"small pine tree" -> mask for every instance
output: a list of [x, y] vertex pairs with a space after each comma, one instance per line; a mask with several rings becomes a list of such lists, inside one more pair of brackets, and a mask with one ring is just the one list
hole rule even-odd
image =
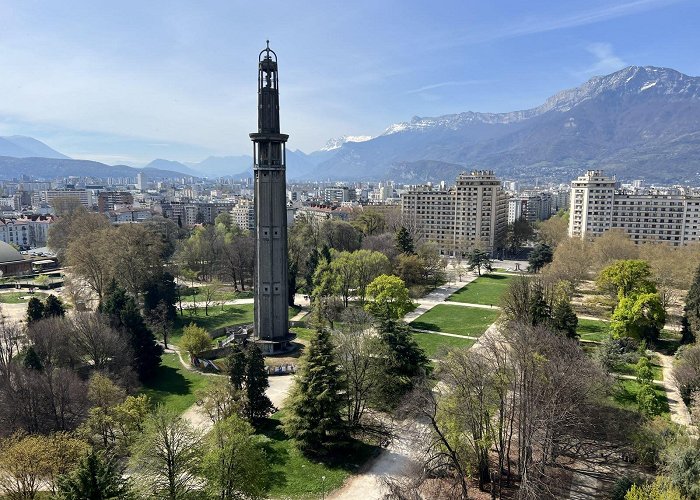
[[57, 317], [63, 317], [65, 314], [65, 307], [62, 301], [54, 295], [50, 294], [46, 299], [44, 306], [43, 316], [44, 318]]
[[93, 451], [83, 458], [77, 468], [70, 474], [58, 479], [58, 498], [65, 500], [112, 500], [132, 498], [128, 481], [122, 477], [122, 473], [113, 461], [105, 458], [100, 454]]
[[33, 346], [29, 346], [26, 352], [22, 361], [22, 364], [25, 368], [40, 371], [43, 369], [43, 365], [41, 359], [37, 353]]
[[289, 414], [283, 423], [287, 434], [294, 439], [303, 452], [314, 455], [325, 454], [337, 448], [347, 437], [347, 429], [342, 417], [344, 404], [342, 383], [332, 344], [328, 330], [322, 329], [313, 337], [305, 354], [290, 397]]
[[44, 317], [44, 304], [39, 298], [33, 297], [28, 301], [27, 312], [27, 324], [40, 320]]
[[551, 321], [552, 327], [557, 330], [565, 333], [567, 337], [572, 338], [577, 337], [578, 318], [569, 300], [562, 298], [554, 303], [551, 314], [552, 314]]
[[245, 410], [247, 418], [251, 422], [258, 421], [268, 416], [272, 410], [273, 406], [265, 391], [269, 386], [268, 375], [265, 369], [264, 358], [257, 344], [251, 342], [248, 346], [246, 354], [246, 362], [245, 391], [246, 395]]

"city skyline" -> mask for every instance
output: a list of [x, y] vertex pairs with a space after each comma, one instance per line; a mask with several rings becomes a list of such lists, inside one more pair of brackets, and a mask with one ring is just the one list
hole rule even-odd
[[472, 2], [444, 4], [439, 10], [417, 2], [339, 5], [312, 3], [297, 6], [268, 3], [267, 8], [286, 20], [275, 33], [260, 33], [255, 22], [257, 8], [211, 1], [203, 7], [127, 2], [101, 9], [81, 1], [58, 5], [27, 4], [9, 1], [0, 3], [0, 39], [4, 48], [0, 58], [3, 67], [11, 69], [0, 84], [0, 135], [22, 134], [35, 137], [71, 157], [140, 166], [156, 158], [197, 162], [210, 155], [250, 154], [247, 132], [255, 121], [255, 101], [249, 97], [254, 85], [247, 56], [269, 38], [280, 55], [285, 76], [279, 88], [289, 113], [282, 125], [294, 138], [289, 148], [316, 151], [329, 139], [343, 135], [379, 135], [389, 124], [410, 120], [413, 115], [430, 116], [467, 111], [503, 112], [534, 107], [553, 93], [632, 64], [671, 67], [692, 76], [700, 73], [692, 52], [698, 36], [689, 21], [700, 13], [699, 7], [685, 0], [639, 0], [623, 2], [567, 2], [565, 8], [552, 1], [524, 7], [511, 0], [493, 8]]

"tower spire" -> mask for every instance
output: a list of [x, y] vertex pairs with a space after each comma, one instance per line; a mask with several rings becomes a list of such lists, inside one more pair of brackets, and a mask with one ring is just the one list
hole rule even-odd
[[288, 276], [286, 201], [286, 153], [285, 144], [289, 136], [280, 132], [277, 54], [269, 47], [269, 39], [266, 46], [259, 54], [258, 77], [258, 132], [249, 134], [253, 143], [254, 169], [256, 260], [254, 291], [255, 313], [255, 338], [263, 351], [269, 353], [287, 350], [291, 338], [288, 327]]

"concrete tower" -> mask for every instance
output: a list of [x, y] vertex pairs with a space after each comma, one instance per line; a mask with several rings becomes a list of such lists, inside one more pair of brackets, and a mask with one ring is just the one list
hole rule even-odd
[[256, 252], [255, 287], [255, 339], [260, 345], [262, 351], [268, 353], [287, 350], [290, 338], [288, 326], [288, 268], [286, 202], [286, 153], [285, 144], [289, 136], [280, 133], [277, 55], [269, 48], [269, 40], [266, 47], [259, 55], [258, 88], [258, 132], [249, 134], [254, 146], [254, 173]]

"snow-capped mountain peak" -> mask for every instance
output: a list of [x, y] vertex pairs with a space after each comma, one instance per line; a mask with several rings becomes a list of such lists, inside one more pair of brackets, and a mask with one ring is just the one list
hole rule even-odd
[[342, 146], [346, 143], [351, 142], [355, 143], [369, 141], [374, 137], [370, 136], [364, 136], [366, 135], [358, 136], [347, 135], [339, 138], [333, 138], [328, 140], [324, 147], [321, 148], [321, 151], [329, 151], [340, 148]]

